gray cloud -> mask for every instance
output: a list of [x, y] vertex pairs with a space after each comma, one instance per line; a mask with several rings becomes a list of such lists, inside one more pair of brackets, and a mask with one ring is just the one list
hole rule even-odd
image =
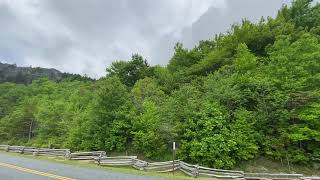
[[165, 0], [161, 1], [139, 0], [135, 1], [127, 0], [108, 1], [98, 0], [83, 1], [75, 0], [58, 1], [52, 0], [24, 0], [18, 1], [0, 0], [0, 24], [2, 28], [0, 35], [0, 58], [10, 63], [16, 63], [20, 65], [28, 65], [55, 68], [63, 71], [83, 74], [87, 74], [93, 77], [98, 77], [104, 75], [106, 66], [110, 65], [112, 61], [129, 59], [132, 53], [138, 53], [146, 57], [151, 64], [166, 64], [172, 55], [174, 44], [178, 41], [182, 42], [188, 47], [194, 47], [199, 40], [212, 38], [216, 34], [229, 29], [231, 24], [238, 22], [243, 18], [255, 21], [259, 20], [261, 16], [274, 16], [283, 3], [287, 3], [289, 0], [208, 0]]
[[216, 34], [223, 33], [230, 29], [232, 24], [241, 22], [242, 19], [247, 19], [253, 22], [257, 22], [263, 17], [274, 17], [283, 4], [287, 4], [291, 2], [290, 0], [270, 0], [266, 1], [260, 0], [226, 0], [226, 8], [220, 9], [212, 7], [205, 13], [201, 16], [197, 22], [196, 22], [190, 27], [183, 30], [183, 37], [182, 42], [189, 48], [194, 46], [199, 40], [208, 39], [212, 39]]

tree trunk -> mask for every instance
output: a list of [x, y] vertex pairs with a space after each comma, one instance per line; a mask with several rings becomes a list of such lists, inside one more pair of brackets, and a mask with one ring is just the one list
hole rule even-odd
[[28, 140], [30, 141], [32, 137], [32, 133], [33, 123], [33, 119], [32, 119], [29, 127], [29, 131]]

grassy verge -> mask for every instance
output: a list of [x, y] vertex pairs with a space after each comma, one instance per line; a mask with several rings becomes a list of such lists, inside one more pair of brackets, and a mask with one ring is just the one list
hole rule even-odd
[[[33, 159], [46, 161], [51, 162], [61, 163], [76, 166], [83, 167], [98, 168], [96, 169], [108, 170], [116, 172], [120, 172], [124, 173], [141, 175], [150, 176], [154, 176], [172, 179], [179, 180], [194, 180], [194, 178], [187, 176], [181, 172], [179, 171], [174, 173], [174, 176], [172, 173], [168, 173], [164, 174], [165, 173], [149, 172], [141, 171], [134, 169], [130, 167], [120, 166], [122, 167], [114, 167], [98, 166], [93, 163], [87, 162], [68, 160], [66, 160], [62, 158], [48, 157], [40, 156], [36, 156], [21, 154], [10, 152], [6, 152], [0, 151], [1, 154], [5, 154], [28, 158]], [[198, 178], [196, 179], [203, 180], [208, 178]]]

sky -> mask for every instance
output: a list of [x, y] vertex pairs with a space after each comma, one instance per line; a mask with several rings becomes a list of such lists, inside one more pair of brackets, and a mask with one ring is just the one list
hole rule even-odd
[[185, 47], [192, 48], [201, 40], [211, 39], [218, 33], [222, 33], [230, 29], [231, 25], [238, 22], [245, 18], [255, 22], [259, 21], [262, 16], [269, 16], [274, 17], [283, 4], [287, 4], [291, 0], [156, 0], [89, 0], [85, 1], [73, 0], [0, 0], [0, 62], [15, 64], [22, 66], [53, 68], [66, 72], [81, 74], [96, 78], [104, 76], [106, 67], [116, 60], [129, 60], [132, 54], [138, 53], [147, 59], [151, 65], [166, 65], [172, 56], [176, 42], [182, 42]]

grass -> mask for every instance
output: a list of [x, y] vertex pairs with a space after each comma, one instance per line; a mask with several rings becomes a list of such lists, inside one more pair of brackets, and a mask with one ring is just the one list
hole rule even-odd
[[[124, 173], [142, 175], [149, 176], [153, 176], [167, 178], [177, 180], [194, 180], [194, 178], [185, 175], [185, 174], [180, 171], [175, 172], [174, 175], [172, 173], [168, 173], [164, 174], [165, 173], [149, 172], [141, 171], [134, 169], [130, 167], [123, 166], [119, 167], [114, 167], [98, 166], [93, 163], [80, 161], [70, 160], [66, 160], [62, 158], [50, 157], [39, 156], [35, 156], [10, 152], [5, 152], [1, 151], [0, 153], [3, 154], [14, 155], [14, 156], [30, 158], [31, 159], [41, 160], [51, 162], [60, 163], [81, 167], [86, 167], [112, 171], [116, 172], [120, 172]], [[196, 179], [203, 180], [208, 178], [198, 178]]]

